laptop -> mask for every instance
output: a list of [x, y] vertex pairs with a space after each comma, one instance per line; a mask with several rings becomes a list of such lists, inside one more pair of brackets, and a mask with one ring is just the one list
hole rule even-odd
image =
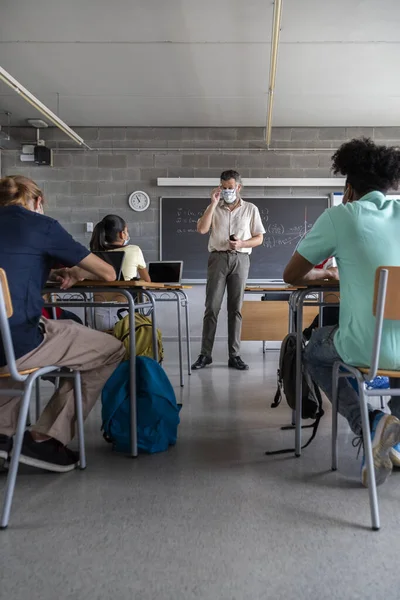
[[125, 252], [123, 251], [112, 252], [102, 251], [96, 251], [92, 253], [97, 256], [114, 267], [116, 274], [116, 281], [123, 281], [124, 279], [122, 272], [122, 267], [125, 256]]
[[182, 276], [183, 266], [183, 261], [154, 261], [148, 263], [148, 270], [150, 278], [152, 282], [174, 285], [180, 285]]

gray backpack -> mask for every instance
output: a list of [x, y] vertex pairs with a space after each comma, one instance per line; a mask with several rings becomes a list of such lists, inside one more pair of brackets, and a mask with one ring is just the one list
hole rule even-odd
[[[296, 379], [296, 334], [290, 333], [284, 339], [281, 346], [279, 365], [277, 372], [278, 382], [277, 390], [271, 408], [277, 408], [281, 402], [284, 393], [287, 403], [293, 411], [296, 407], [296, 389], [295, 385]], [[320, 391], [318, 387], [307, 372], [303, 368], [302, 375], [302, 419], [313, 419], [314, 423], [301, 427], [304, 428], [312, 428], [312, 434], [310, 438], [302, 448], [307, 447], [312, 441], [316, 435], [320, 420], [324, 414], [322, 407], [322, 399]], [[267, 455], [294, 452], [294, 449], [285, 449], [277, 451], [266, 452]], [[282, 427], [282, 430], [294, 429], [293, 425]], [[305, 340], [303, 336], [302, 345], [302, 351], [304, 351], [305, 345]]]

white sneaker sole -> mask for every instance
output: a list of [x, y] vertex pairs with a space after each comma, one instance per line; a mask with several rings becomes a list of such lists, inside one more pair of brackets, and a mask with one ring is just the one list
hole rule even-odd
[[[378, 424], [372, 444], [373, 459], [375, 472], [376, 485], [382, 485], [390, 475], [393, 467], [390, 455], [391, 451], [396, 444], [400, 442], [400, 420], [392, 415], [384, 415]], [[362, 472], [362, 484], [368, 488], [368, 475], [366, 465], [365, 465]]]
[[47, 462], [27, 456], [21, 454], [19, 460], [20, 463], [37, 468], [48, 471], [59, 473], [64, 473], [72, 471], [79, 467], [79, 462], [73, 464], [67, 465], [60, 465]]

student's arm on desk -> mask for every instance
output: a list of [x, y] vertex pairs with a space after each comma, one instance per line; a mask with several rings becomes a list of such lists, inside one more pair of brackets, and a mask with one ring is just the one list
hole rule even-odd
[[329, 257], [337, 256], [337, 251], [336, 233], [330, 215], [330, 211], [326, 210], [317, 220], [312, 228], [299, 244], [298, 249], [294, 254], [285, 269], [283, 277], [285, 282], [296, 285], [307, 284], [315, 281], [324, 280], [338, 281], [339, 278], [337, 269], [314, 269], [315, 265], [319, 264], [324, 260]]
[[73, 286], [78, 282], [86, 279], [101, 280], [111, 282], [116, 280], [116, 274], [114, 268], [108, 263], [104, 261], [94, 254], [89, 254], [75, 267], [53, 270], [51, 274], [51, 280], [59, 282], [61, 289], [65, 290]]
[[337, 268], [325, 269], [315, 269], [313, 264], [306, 260], [302, 255], [297, 252], [295, 252], [284, 271], [283, 278], [285, 282], [294, 285], [300, 285], [304, 284], [307, 285], [315, 281], [327, 280], [334, 281], [338, 281], [339, 277]]

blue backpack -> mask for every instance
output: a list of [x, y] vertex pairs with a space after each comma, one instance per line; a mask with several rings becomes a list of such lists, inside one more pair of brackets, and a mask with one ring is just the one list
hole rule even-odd
[[[136, 360], [137, 422], [138, 446], [139, 451], [149, 453], [166, 451], [170, 445], [175, 445], [177, 438], [177, 429], [180, 422], [179, 413], [180, 409], [177, 405], [174, 391], [164, 370], [156, 361], [148, 357], [138, 356]], [[102, 429], [106, 440], [112, 442], [114, 450], [122, 452], [130, 452], [130, 395], [129, 391], [130, 375], [130, 361], [124, 361], [113, 373], [106, 383], [102, 393]]]

